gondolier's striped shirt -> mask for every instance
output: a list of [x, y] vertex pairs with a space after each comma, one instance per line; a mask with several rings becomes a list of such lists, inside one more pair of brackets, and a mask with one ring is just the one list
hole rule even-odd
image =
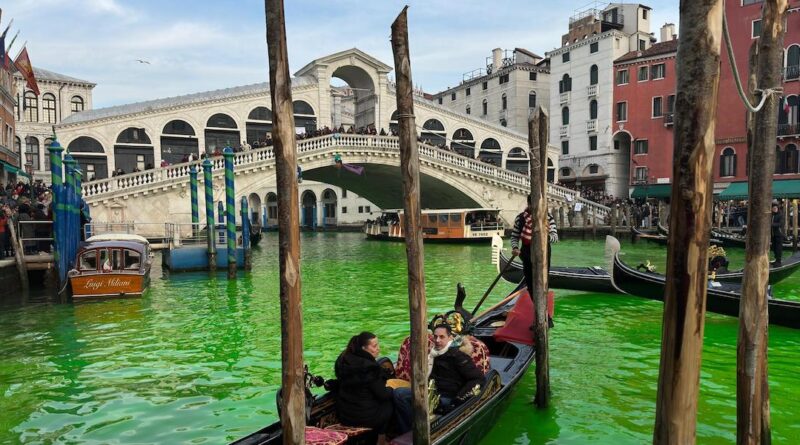
[[[520, 241], [523, 237], [523, 231], [527, 232], [528, 236], [531, 236], [532, 222], [531, 213], [527, 210], [526, 210], [516, 216], [511, 234], [511, 245], [512, 249], [518, 249], [520, 246]], [[549, 233], [557, 235], [557, 226], [555, 220], [548, 210], [547, 216], [548, 230]], [[530, 240], [529, 237], [527, 242], [523, 244], [529, 244]]]

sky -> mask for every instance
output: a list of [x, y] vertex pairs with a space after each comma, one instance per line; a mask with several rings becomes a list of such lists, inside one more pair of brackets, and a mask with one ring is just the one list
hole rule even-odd
[[[15, 56], [25, 41], [34, 66], [97, 83], [93, 95], [93, 108], [97, 108], [268, 81], [264, 0], [3, 0], [2, 30], [14, 18], [7, 42], [19, 30], [19, 36], [10, 53]], [[409, 29], [413, 82], [432, 94], [459, 84], [463, 74], [484, 66], [493, 48], [524, 48], [543, 56], [560, 45], [561, 35], [567, 32], [569, 17], [579, 10], [595, 5], [584, 0], [430, 0], [426, 1], [368, 0], [285, 0], [287, 40], [291, 74], [318, 57], [355, 47], [390, 65], [393, 61], [389, 38], [391, 24], [404, 5], [409, 4]], [[652, 7], [651, 30], [658, 38], [660, 26], [668, 22], [678, 24], [678, 0], [657, 0], [645, 4]], [[596, 3], [601, 9], [607, 3]]]

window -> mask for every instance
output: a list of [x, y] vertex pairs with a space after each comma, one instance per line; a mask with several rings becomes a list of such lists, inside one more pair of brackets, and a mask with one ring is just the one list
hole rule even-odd
[[760, 37], [761, 33], [761, 19], [757, 19], [759, 20], [754, 20], [752, 23], [752, 31], [751, 36], [752, 38], [756, 38]]
[[564, 74], [559, 82], [559, 93], [562, 93], [571, 91], [571, 78], [568, 74]]
[[599, 42], [594, 42], [590, 44], [590, 53], [597, 53], [599, 50]]
[[592, 151], [596, 151], [597, 149], [597, 136], [595, 135], [593, 135], [589, 137], [589, 150]]
[[653, 97], [652, 106], [652, 117], [656, 118], [657, 117], [662, 117], [663, 115], [663, 111], [662, 106], [663, 98], [659, 96], [660, 97]]
[[500, 123], [501, 126], [506, 127], [507, 125], [507, 120], [505, 119], [500, 119], [499, 123]]
[[95, 165], [93, 164], [86, 164], [86, 179], [89, 181], [93, 180], [96, 178], [96, 174]]
[[438, 104], [442, 104], [443, 102], [443, 101], [442, 97], [439, 97], [438, 100]]
[[465, 93], [466, 96], [470, 96], [471, 94], [471, 88], [467, 87], [469, 88], [466, 88]]
[[71, 100], [71, 112], [74, 113], [84, 111], [85, 107], [84, 104], [84, 100], [79, 96], [73, 96]]
[[589, 173], [592, 174], [597, 174], [599, 170], [599, 169], [598, 165], [594, 164], [589, 166]]
[[125, 249], [123, 252], [124, 262], [124, 268], [127, 270], [139, 270], [141, 263], [141, 257], [140, 253], [132, 250]]
[[661, 63], [662, 64], [658, 64], [651, 66], [651, 79], [654, 80], [659, 79], [663, 79], [665, 76], [665, 64]]
[[44, 122], [49, 123], [56, 123], [56, 100], [54, 95], [50, 93], [45, 93], [42, 97], [42, 102], [43, 114]]
[[567, 140], [565, 140], [561, 142], [562, 150], [562, 154], [564, 155], [568, 155], [569, 153], [569, 141]]
[[505, 83], [509, 82], [509, 74], [504, 74], [499, 76], [499, 84], [501, 85]]
[[562, 125], [569, 125], [569, 108], [567, 107], [563, 107], [562, 110]]
[[617, 75], [616, 84], [619, 85], [627, 84], [629, 80], [629, 76], [627, 68], [623, 70], [621, 70], [617, 71]]
[[38, 97], [31, 91], [29, 91], [24, 94], [24, 101], [25, 117], [26, 121], [31, 122], [39, 122], [38, 105]]
[[638, 68], [638, 81], [646, 81], [648, 80], [649, 68], [648, 66], [643, 66]]
[[97, 270], [97, 251], [88, 251], [80, 256], [79, 264], [81, 270], [87, 271], [92, 270]]
[[358, 212], [359, 214], [363, 213], [364, 209], [364, 207], [363, 206], [359, 206], [358, 208]]
[[648, 12], [647, 9], [642, 9], [642, 19], [647, 20], [648, 16]]
[[29, 135], [26, 139], [26, 163], [28, 162], [32, 163], [32, 168], [34, 171], [39, 170], [39, 146], [40, 148], [39, 140], [35, 137]]
[[592, 65], [590, 68], [590, 85], [597, 85], [598, 83], [598, 69], [597, 65]]
[[647, 154], [648, 152], [648, 140], [637, 140], [635, 141], [634, 142], [634, 154], [639, 155]]
[[365, 206], [365, 213], [371, 213], [371, 206]]
[[487, 90], [488, 86], [488, 82], [484, 81], [482, 84], [482, 90]]
[[589, 114], [590, 120], [597, 119], [598, 113], [598, 104], [596, 100], [592, 100], [589, 104]]
[[536, 81], [537, 79], [537, 73], [535, 72], [529, 72], [529, 80], [532, 81]]
[[145, 155], [137, 155], [136, 158], [136, 168], [140, 171], [141, 171], [145, 170], [146, 166], [145, 159]]
[[647, 167], [636, 167], [635, 170], [635, 178], [636, 182], [645, 183], [647, 182], [648, 172], [648, 171]]
[[627, 121], [627, 102], [618, 102], [616, 108], [616, 118], [617, 122], [623, 122]]
[[456, 94], [455, 92], [451, 94], [451, 100], [454, 100], [452, 101], [456, 100]]
[[570, 168], [565, 167], [560, 169], [560, 176], [565, 177], [567, 177], [571, 175], [571, 171]]
[[347, 198], [347, 191], [346, 189], [342, 189], [341, 194], [342, 199]]
[[562, 63], [565, 63], [570, 61], [570, 54], [569, 52], [565, 52], [563, 53], [562, 54]]
[[671, 114], [674, 113], [675, 107], [675, 95], [670, 95], [668, 96], [667, 107], [667, 113]]
[[639, 42], [639, 51], [645, 51], [646, 49], [646, 41], [642, 39], [640, 39]]
[[785, 72], [784, 77], [787, 80], [791, 80], [800, 78], [800, 45], [794, 44], [789, 46], [786, 52]]
[[736, 156], [735, 152], [732, 147], [726, 147], [723, 151], [721, 155], [720, 162], [720, 177], [730, 177], [735, 176], [736, 172]]
[[534, 92], [530, 92], [529, 95], [529, 108], [536, 108], [536, 93]]
[[794, 174], [798, 173], [799, 162], [798, 154], [798, 150], [795, 144], [790, 144], [786, 146], [784, 153], [784, 173]]
[[505, 93], [501, 95], [501, 109], [503, 110], [507, 110], [507, 97]]
[[468, 104], [466, 107], [466, 114], [469, 115], [471, 114], [471, 108]]
[[482, 112], [483, 116], [486, 116], [488, 113], [488, 104], [486, 99], [484, 99], [482, 103]]
[[344, 214], [348, 213], [347, 212], [347, 207], [345, 206], [344, 205], [341, 209], [341, 213]]

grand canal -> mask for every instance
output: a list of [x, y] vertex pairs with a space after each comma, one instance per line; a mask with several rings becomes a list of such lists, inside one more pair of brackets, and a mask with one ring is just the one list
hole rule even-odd
[[[220, 443], [246, 434], [276, 419], [275, 393], [280, 384], [280, 339], [276, 234], [268, 234], [254, 257], [254, 271], [233, 281], [201, 274], [162, 275], [160, 267], [154, 267], [151, 289], [143, 298], [80, 304], [48, 304], [34, 297], [25, 302], [3, 302], [0, 314], [0, 443]], [[557, 290], [556, 323], [551, 342], [552, 409], [537, 412], [529, 403], [535, 386], [532, 369], [518, 386], [504, 415], [482, 443], [489, 444], [585, 444], [637, 444], [650, 442], [654, 413], [659, 356], [662, 303], [634, 297]], [[305, 356], [312, 372], [331, 377], [333, 362], [351, 334], [370, 329], [379, 335], [384, 355], [394, 356], [408, 329], [404, 244], [364, 241], [361, 234], [302, 234]], [[735, 441], [735, 364], [737, 325], [734, 319], [709, 313], [706, 324], [698, 424], [698, 443], [727, 444]], [[489, 263], [489, 246], [425, 245], [429, 312], [450, 310], [457, 281], [464, 282], [473, 305], [497, 273]], [[769, 363], [773, 441], [777, 444], [800, 443], [800, 388], [795, 371], [800, 359], [800, 331], [774, 327], [770, 331]], [[603, 265], [603, 241], [565, 241], [554, 247], [553, 262], [559, 265]], [[650, 259], [664, 271], [665, 249], [656, 245], [622, 243], [628, 264]], [[800, 273], [775, 287], [777, 298], [800, 299]], [[744, 252], [730, 251], [732, 267], [741, 267]], [[496, 301], [512, 288], [502, 281], [493, 295]]]

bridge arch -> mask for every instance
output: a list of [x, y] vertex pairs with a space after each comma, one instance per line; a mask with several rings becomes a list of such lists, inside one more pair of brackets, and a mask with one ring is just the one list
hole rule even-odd
[[301, 210], [300, 215], [301, 223], [301, 227], [312, 228], [316, 225], [317, 201], [316, 194], [310, 189], [302, 192], [300, 199]]
[[490, 137], [483, 140], [480, 147], [479, 158], [483, 161], [494, 165], [501, 166], [502, 164], [502, 149], [500, 143], [495, 139]]
[[323, 217], [323, 224], [326, 226], [333, 226], [337, 225], [338, 213], [337, 215], [338, 198], [336, 192], [330, 188], [326, 188], [322, 193]]
[[529, 167], [530, 163], [527, 151], [520, 147], [515, 147], [508, 151], [506, 159], [506, 169], [527, 175], [529, 172]]
[[451, 144], [451, 149], [459, 154], [472, 158], [476, 157], [475, 149], [476, 141], [471, 131], [465, 128], [459, 128], [453, 133]]
[[154, 167], [154, 149], [152, 141], [145, 128], [133, 127], [127, 127], [118, 133], [114, 146], [114, 153], [115, 169], [120, 169], [125, 173], [130, 173], [136, 171], [142, 171]]
[[363, 67], [353, 64], [338, 66], [331, 74], [331, 78], [335, 78], [345, 82], [353, 96], [354, 111], [353, 124], [356, 129], [374, 127], [378, 127], [377, 110], [377, 103], [376, 90], [377, 80]]
[[275, 192], [270, 192], [265, 195], [266, 207], [266, 226], [276, 226], [278, 222], [278, 218], [277, 195]]
[[207, 119], [204, 132], [205, 136], [205, 148], [206, 154], [211, 154], [217, 151], [221, 151], [228, 145], [235, 146], [241, 142], [239, 127], [236, 119], [226, 112], [218, 112], [213, 114]]
[[249, 111], [245, 124], [246, 140], [251, 146], [255, 146], [266, 140], [272, 129], [272, 123], [273, 117], [272, 112], [267, 106], [256, 106]]
[[[83, 178], [84, 182], [98, 179], [103, 179], [108, 177], [108, 159], [105, 148], [100, 141], [93, 137], [89, 136], [79, 136], [67, 144], [67, 148], [72, 155], [73, 159], [77, 161], [83, 173]], [[49, 146], [45, 142], [45, 149]]]
[[317, 129], [317, 117], [314, 109], [309, 103], [304, 100], [293, 100], [293, 112], [296, 131], [302, 128], [305, 133], [311, 133]]
[[199, 156], [199, 142], [195, 131], [191, 124], [184, 120], [180, 119], [173, 119], [164, 125], [160, 138], [161, 154], [161, 159], [173, 164], [189, 161], [188, 160], [189, 155], [195, 155]]
[[256, 225], [261, 225], [261, 221], [262, 205], [260, 196], [256, 193], [250, 193], [248, 197], [248, 208], [251, 224]]
[[427, 140], [429, 144], [437, 146], [442, 145], [447, 143], [447, 133], [444, 124], [439, 119], [433, 118], [425, 120], [420, 136], [424, 142]]

